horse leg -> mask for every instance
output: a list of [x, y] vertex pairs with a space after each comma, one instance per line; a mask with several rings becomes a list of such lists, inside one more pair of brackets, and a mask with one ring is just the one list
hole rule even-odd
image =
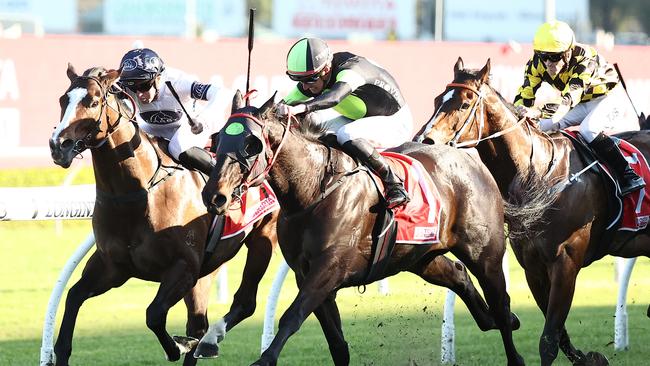
[[494, 317], [501, 334], [502, 340], [508, 361], [508, 365], [524, 365], [524, 359], [518, 352], [514, 344], [512, 336], [513, 324], [512, 314], [510, 308], [510, 298], [506, 290], [506, 284], [502, 266], [503, 257], [505, 252], [505, 247], [502, 236], [495, 236], [485, 245], [483, 253], [477, 258], [467, 251], [471, 250], [469, 247], [457, 246], [453, 252], [468, 268], [476, 277], [483, 291], [490, 310]]
[[[207, 315], [207, 309], [209, 304], [210, 292], [217, 270], [199, 279], [196, 284], [184, 298], [187, 310], [186, 334], [190, 337], [194, 338], [198, 340], [204, 335], [207, 330], [209, 325]], [[186, 366], [192, 366], [196, 365], [197, 361], [192, 352], [189, 352], [185, 355], [183, 365]]]
[[459, 296], [465, 304], [479, 327], [483, 331], [497, 328], [496, 324], [493, 317], [490, 313], [487, 305], [483, 298], [475, 287], [464, 265], [458, 261], [455, 262], [442, 255], [435, 255], [419, 262], [408, 270], [431, 284], [445, 287], [451, 290]]
[[69, 290], [66, 297], [65, 309], [58, 336], [54, 348], [57, 366], [65, 366], [69, 364], [72, 348], [72, 340], [77, 317], [80, 308], [84, 302], [88, 298], [100, 295], [112, 288], [121, 286], [129, 277], [123, 274], [118, 273], [111, 267], [105, 264], [95, 251], [89, 259], [83, 270], [81, 277]]
[[297, 296], [280, 319], [277, 332], [272, 342], [257, 361], [252, 364], [258, 366], [276, 365], [280, 353], [288, 338], [297, 331], [306, 318], [330, 296], [332, 296], [347, 274], [345, 269], [337, 258], [344, 258], [351, 254], [347, 252], [337, 252], [334, 246], [326, 250], [317, 258], [311, 260], [309, 270], [301, 284]]
[[185, 342], [181, 343], [175, 341], [166, 331], [166, 322], [169, 309], [183, 298], [197, 282], [192, 274], [191, 268], [185, 260], [177, 260], [161, 277], [160, 286], [156, 295], [153, 301], [146, 309], [146, 322], [147, 326], [154, 333], [165, 352], [167, 360], [171, 361], [175, 361], [179, 360], [181, 355], [186, 353], [191, 349], [193, 345]]
[[[557, 356], [559, 345], [564, 333], [565, 350], [570, 353], [566, 356], [574, 363], [578, 361], [582, 357], [582, 352], [578, 351], [572, 346], [565, 328], [565, 322], [570, 309], [575, 289], [575, 283], [579, 268], [574, 261], [565, 251], [561, 251], [550, 267], [550, 284], [548, 302], [545, 313], [545, 322], [539, 345], [540, 356], [542, 365], [551, 365]], [[574, 360], [570, 358], [579, 358]]]
[[[209, 327], [207, 333], [202, 337], [194, 354], [195, 358], [216, 358], [219, 354], [219, 344], [224, 338], [226, 333], [242, 321], [252, 315], [256, 308], [256, 298], [259, 284], [268, 267], [272, 254], [274, 245], [277, 241], [275, 234], [275, 225], [266, 225], [260, 234], [249, 238], [246, 242], [248, 249], [246, 261], [242, 276], [242, 281], [234, 296], [232, 304], [227, 314]], [[240, 246], [234, 250], [233, 257], [239, 250]]]
[[350, 357], [348, 344], [344, 338], [339, 310], [335, 301], [336, 293], [327, 297], [321, 305], [314, 310], [315, 315], [319, 321], [329, 346], [330, 353], [336, 366], [347, 366], [350, 362]]

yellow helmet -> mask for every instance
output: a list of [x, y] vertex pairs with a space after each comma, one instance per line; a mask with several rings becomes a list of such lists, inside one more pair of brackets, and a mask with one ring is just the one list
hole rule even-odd
[[533, 47], [535, 51], [553, 53], [565, 52], [573, 46], [575, 38], [574, 33], [568, 24], [561, 21], [554, 20], [543, 24], [536, 31], [533, 42]]

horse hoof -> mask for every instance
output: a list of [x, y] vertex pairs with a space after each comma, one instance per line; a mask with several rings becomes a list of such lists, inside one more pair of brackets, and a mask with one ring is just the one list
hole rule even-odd
[[219, 348], [218, 344], [213, 344], [200, 342], [197, 347], [194, 353], [194, 357], [198, 359], [202, 359], [217, 358], [219, 354]]
[[180, 351], [181, 355], [183, 355], [190, 352], [199, 342], [197, 338], [185, 336], [172, 336], [172, 338], [175, 342]]
[[521, 324], [519, 319], [517, 315], [515, 313], [511, 313], [511, 329], [514, 331], [520, 329]]
[[608, 359], [603, 354], [596, 352], [588, 352], [584, 358], [574, 364], [574, 365], [595, 366], [608, 366], [609, 364]]

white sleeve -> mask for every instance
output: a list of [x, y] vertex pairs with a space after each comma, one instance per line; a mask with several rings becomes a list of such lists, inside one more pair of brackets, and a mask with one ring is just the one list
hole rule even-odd
[[199, 121], [207, 126], [214, 133], [219, 132], [226, 122], [225, 111], [227, 103], [225, 95], [221, 91], [221, 89], [212, 83], [207, 91], [207, 98], [208, 102], [200, 112], [196, 116]]

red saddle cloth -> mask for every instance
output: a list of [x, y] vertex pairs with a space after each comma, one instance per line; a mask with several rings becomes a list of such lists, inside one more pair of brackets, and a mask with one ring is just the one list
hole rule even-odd
[[396, 243], [403, 244], [432, 244], [440, 242], [439, 236], [441, 207], [440, 196], [428, 173], [420, 162], [408, 156], [392, 152], [381, 152], [396, 174], [404, 179], [404, 184], [411, 200], [408, 204], [394, 209], [395, 217], [398, 224]]
[[[646, 187], [638, 191], [629, 194], [623, 197], [623, 204], [621, 224], [618, 230], [638, 231], [646, 228], [650, 219], [650, 198], [646, 193]], [[642, 153], [636, 147], [624, 140], [619, 140], [619, 147], [628, 162], [635, 172], [644, 179], [647, 184], [650, 184], [650, 171], [648, 163]]]
[[[620, 220], [620, 225], [618, 230], [637, 231], [646, 228], [650, 220], [650, 198], [646, 193], [646, 188], [631, 193], [619, 199], [622, 203], [619, 213], [614, 219], [610, 225], [610, 227]], [[650, 170], [648, 163], [643, 155], [635, 146], [624, 140], [612, 136], [618, 143], [620, 149], [633, 170], [648, 183], [650, 183]], [[578, 131], [575, 129], [563, 130], [577, 139]], [[616, 183], [610, 172], [610, 168], [599, 162], [607, 172], [610, 179]]]
[[275, 194], [272, 189], [265, 180], [262, 185], [254, 187], [249, 187], [242, 197], [240, 203], [234, 201], [226, 215], [226, 219], [221, 239], [225, 239], [237, 235], [242, 232], [249, 231], [254, 223], [261, 219], [268, 214], [280, 208], [279, 203]]

